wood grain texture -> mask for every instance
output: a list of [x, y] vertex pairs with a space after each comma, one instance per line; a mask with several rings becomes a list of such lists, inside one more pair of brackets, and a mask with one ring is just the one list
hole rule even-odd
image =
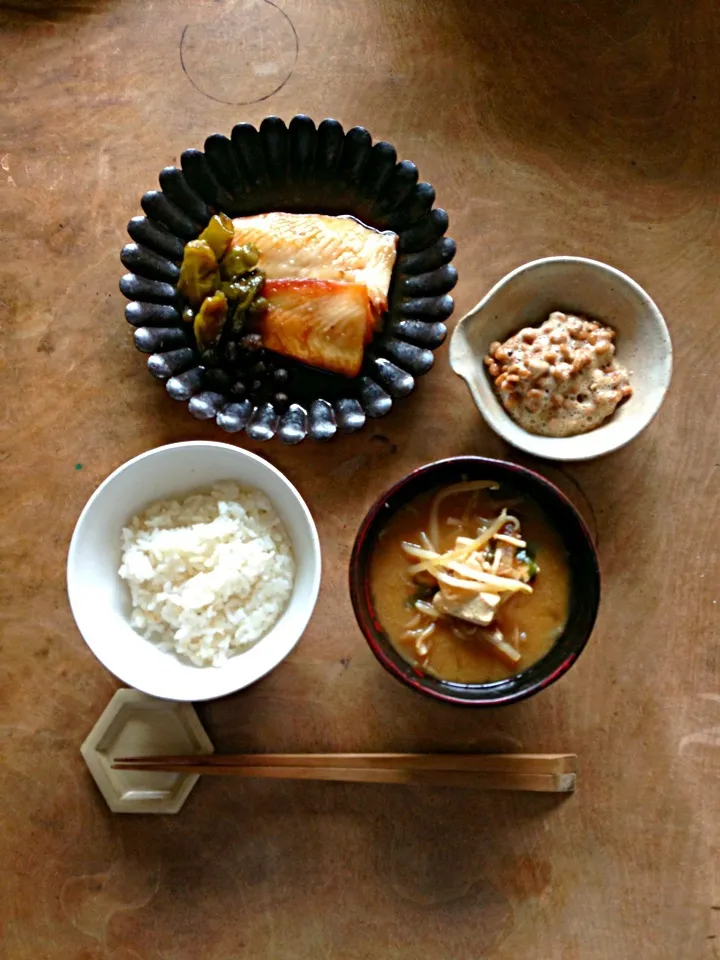
[[[0, 957], [15, 960], [226, 960], [237, 958], [391, 960], [610, 960], [712, 960], [720, 955], [720, 671], [717, 521], [720, 336], [717, 119], [720, 114], [720, 28], [714, 1], [538, 0], [276, 0], [295, 30], [269, 15], [262, 0], [15, 0], [0, 3], [0, 233], [0, 623], [3, 669], [0, 678]], [[458, 250], [457, 315], [468, 309], [509, 269], [534, 257], [565, 252], [600, 258], [626, 271], [650, 291], [668, 320], [676, 352], [675, 378], [660, 416], [629, 448], [595, 463], [540, 470], [558, 479], [596, 527], [606, 589], [596, 632], [577, 666], [552, 689], [528, 702], [494, 713], [458, 710], [422, 699], [382, 672], [355, 627], [346, 588], [346, 566], [356, 526], [376, 495], [410, 468], [440, 456], [471, 452], [516, 458], [480, 421], [463, 384], [449, 372], [445, 347], [432, 374], [389, 417], [329, 446], [250, 446], [281, 468], [302, 491], [317, 519], [326, 563], [320, 601], [308, 632], [288, 661], [249, 692], [201, 708], [218, 751], [571, 750], [581, 759], [583, 788], [571, 799], [363, 785], [202, 781], [178, 818], [112, 817], [88, 777], [77, 749], [117, 685], [85, 648], [74, 627], [65, 597], [64, 560], [73, 523], [94, 487], [119, 463], [161, 442], [228, 436], [193, 420], [148, 377], [122, 317], [119, 255], [128, 221], [163, 167], [216, 130], [300, 111], [364, 125], [416, 163], [449, 212]], [[188, 64], [203, 75], [192, 86], [180, 63], [180, 39], [189, 24]], [[217, 101], [264, 97], [292, 67], [276, 95], [244, 107]]]
[[244, 755], [216, 754], [211, 759], [194, 755], [115, 758], [112, 764], [114, 770], [154, 771], [254, 778], [339, 781], [362, 783], [381, 783], [430, 787], [442, 786], [458, 788], [561, 793], [573, 792], [576, 787], [577, 757], [569, 754], [464, 754], [454, 753], [432, 754], [314, 754], [248, 754]]

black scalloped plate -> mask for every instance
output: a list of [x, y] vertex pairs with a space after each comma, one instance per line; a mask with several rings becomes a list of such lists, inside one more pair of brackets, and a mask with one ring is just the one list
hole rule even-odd
[[[138, 350], [149, 355], [147, 363], [151, 375], [165, 382], [170, 397], [188, 402], [190, 413], [198, 419], [214, 419], [226, 432], [246, 431], [254, 440], [268, 440], [277, 435], [284, 443], [296, 444], [308, 435], [317, 441], [360, 429], [367, 419], [387, 415], [395, 400], [412, 393], [416, 380], [433, 366], [433, 352], [446, 338], [445, 322], [455, 307], [449, 294], [458, 277], [451, 263], [456, 244], [444, 235], [449, 221], [445, 210], [434, 208], [435, 192], [430, 184], [418, 181], [418, 170], [410, 161], [397, 161], [395, 149], [386, 141], [373, 144], [369, 131], [357, 126], [345, 132], [339, 122], [327, 118], [316, 127], [309, 117], [298, 115], [287, 125], [278, 117], [267, 117], [257, 129], [244, 122], [234, 127], [230, 138], [214, 133], [205, 142], [205, 152], [189, 148], [181, 156], [181, 169], [169, 166], [159, 173], [160, 189], [147, 192], [140, 201], [146, 216], [132, 218], [127, 227], [133, 242], [122, 248], [121, 261], [130, 272], [120, 280], [120, 290], [130, 301], [125, 312]], [[366, 349], [362, 373], [352, 380], [294, 364], [291, 403], [282, 413], [268, 403], [238, 402], [229, 391], [230, 378], [201, 366], [190, 327], [181, 320], [182, 299], [176, 288], [184, 243], [198, 236], [214, 212], [222, 211], [233, 217], [273, 211], [351, 214], [375, 229], [395, 231], [400, 236], [383, 329]]]

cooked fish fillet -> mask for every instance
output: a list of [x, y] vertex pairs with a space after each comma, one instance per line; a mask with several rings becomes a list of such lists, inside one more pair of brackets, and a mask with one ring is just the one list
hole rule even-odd
[[236, 244], [251, 242], [258, 248], [260, 255], [258, 267], [265, 271], [268, 280], [302, 278], [353, 282], [366, 285], [371, 303], [378, 318], [386, 308], [391, 275], [396, 257], [397, 235], [391, 232], [379, 233], [351, 218], [311, 214], [273, 213], [233, 219]]
[[362, 365], [364, 346], [372, 332], [372, 313], [368, 300], [367, 287], [362, 284], [310, 279], [266, 280], [262, 294], [270, 303], [262, 321], [261, 332], [264, 344], [268, 349], [323, 369], [350, 377], [357, 376]]

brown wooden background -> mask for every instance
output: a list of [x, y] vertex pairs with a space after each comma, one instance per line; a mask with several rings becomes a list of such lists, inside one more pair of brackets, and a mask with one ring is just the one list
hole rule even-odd
[[[0, 957], [9, 960], [376, 960], [616, 960], [710, 960], [720, 957], [720, 668], [717, 543], [718, 416], [720, 27], [713, 0], [277, 0], [83, 0], [50, 2], [0, 2]], [[170, 401], [133, 351], [117, 286], [125, 225], [161, 168], [212, 133], [274, 112], [288, 119], [297, 111], [367, 126], [376, 139], [388, 139], [435, 185], [458, 245], [457, 317], [510, 268], [541, 255], [572, 253], [608, 260], [644, 284], [666, 314], [675, 346], [675, 378], [661, 415], [631, 447], [598, 462], [546, 471], [569, 490], [598, 532], [606, 590], [595, 635], [578, 665], [552, 689], [523, 705], [486, 714], [429, 703], [383, 673], [354, 625], [345, 584], [349, 550], [358, 521], [377, 494], [411, 467], [441, 456], [470, 452], [515, 457], [481, 422], [464, 386], [448, 369], [446, 351], [416, 394], [360, 434], [328, 445], [260, 449], [299, 486], [317, 517], [326, 565], [320, 600], [309, 631], [288, 662], [249, 692], [201, 709], [218, 749], [336, 750], [494, 747], [578, 751], [581, 789], [570, 800], [376, 787], [214, 781], [200, 784], [179, 817], [112, 817], [85, 771], [77, 749], [116, 687], [77, 635], [65, 598], [64, 563], [73, 523], [92, 489], [118, 464], [153, 445], [188, 438], [227, 438]]]

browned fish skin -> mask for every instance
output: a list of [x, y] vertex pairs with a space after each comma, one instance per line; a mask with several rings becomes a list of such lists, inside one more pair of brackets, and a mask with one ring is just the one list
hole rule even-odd
[[307, 279], [267, 280], [262, 293], [268, 302], [268, 308], [262, 320], [261, 332], [264, 346], [270, 350], [314, 366], [349, 377], [356, 377], [361, 369], [368, 328], [372, 321], [372, 315], [368, 301], [367, 289], [363, 284]]

